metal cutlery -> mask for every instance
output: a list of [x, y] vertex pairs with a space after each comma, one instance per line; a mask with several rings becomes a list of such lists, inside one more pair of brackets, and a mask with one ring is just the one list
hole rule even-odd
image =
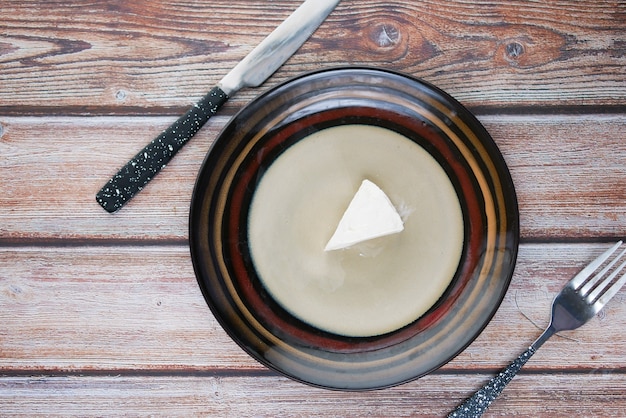
[[107, 211], [112, 213], [118, 210], [147, 184], [200, 129], [234, 93], [244, 87], [256, 87], [260, 85], [291, 57], [319, 26], [334, 9], [340, 0], [307, 0], [227, 74], [215, 87], [176, 121], [139, 152], [108, 181], [96, 195], [97, 202]]
[[505, 369], [450, 414], [448, 418], [461, 418], [480, 417], [524, 365], [532, 356], [551, 336], [560, 331], [575, 329], [585, 324], [599, 312], [606, 304], [623, 286], [626, 282], [626, 273], [618, 278], [626, 266], [626, 261], [622, 261], [626, 253], [626, 249], [622, 250], [610, 261], [606, 263], [609, 258], [623, 245], [621, 240], [602, 254], [582, 270], [569, 282], [565, 286], [553, 301], [551, 322], [547, 328], [537, 340]]

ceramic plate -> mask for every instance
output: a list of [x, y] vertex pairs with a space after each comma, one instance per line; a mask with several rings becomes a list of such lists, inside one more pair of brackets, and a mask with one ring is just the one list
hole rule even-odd
[[[208, 305], [223, 328], [247, 353], [266, 366], [301, 382], [330, 389], [361, 390], [389, 387], [421, 377], [445, 364], [470, 344], [489, 322], [505, 295], [514, 269], [519, 239], [518, 210], [514, 187], [503, 157], [489, 134], [473, 115], [445, 92], [425, 82], [399, 73], [365, 68], [338, 68], [304, 75], [270, 90], [245, 107], [229, 122], [211, 148], [199, 173], [192, 200], [190, 215], [190, 246], [196, 277]], [[429, 154], [445, 173], [454, 189], [461, 210], [463, 235], [460, 258], [441, 297], [423, 314], [406, 324], [380, 334], [348, 336], [344, 333], [329, 331], [299, 317], [277, 300], [260, 279], [250, 246], [249, 223], [250, 207], [263, 176], [285, 152], [318, 131], [345, 125], [375, 126], [395, 132]]]

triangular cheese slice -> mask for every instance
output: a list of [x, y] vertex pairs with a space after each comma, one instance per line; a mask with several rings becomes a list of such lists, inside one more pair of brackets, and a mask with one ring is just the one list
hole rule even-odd
[[400, 232], [404, 229], [403, 221], [388, 197], [379, 187], [369, 180], [364, 180], [345, 212], [336, 229], [326, 246], [324, 250], [329, 251], [347, 248], [364, 241]]

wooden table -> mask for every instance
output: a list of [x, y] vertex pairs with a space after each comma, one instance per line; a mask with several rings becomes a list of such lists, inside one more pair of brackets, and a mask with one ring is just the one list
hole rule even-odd
[[[82, 1], [3, 0], [0, 6], [0, 416], [292, 416], [443, 416], [527, 347], [547, 324], [551, 299], [571, 276], [610, 243], [626, 235], [626, 2], [622, 0], [476, 0], [399, 0], [383, 2], [344, 0], [308, 42], [260, 89], [240, 91], [152, 183], [118, 214], [108, 215], [95, 203], [94, 194], [121, 165], [197, 100], [301, 2], [294, 0], [130, 1], [124, 0]], [[263, 91], [305, 71], [349, 64], [365, 65], [404, 71], [443, 88], [472, 110], [488, 129], [506, 157], [517, 189], [521, 220], [521, 243], [517, 267], [509, 290], [497, 314], [476, 341], [453, 361], [425, 378], [390, 389], [363, 393], [332, 392], [296, 383], [260, 366], [227, 337], [208, 309], [194, 277], [187, 241], [188, 210], [196, 173], [214, 138], [235, 112]], [[558, 416], [624, 416], [626, 412], [626, 290], [621, 292], [586, 328], [555, 337], [540, 350], [485, 415]]]

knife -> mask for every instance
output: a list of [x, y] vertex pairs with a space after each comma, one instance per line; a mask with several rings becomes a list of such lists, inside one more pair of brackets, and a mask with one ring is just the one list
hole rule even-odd
[[108, 181], [96, 195], [97, 202], [110, 214], [118, 210], [145, 186], [201, 128], [234, 93], [245, 87], [258, 87], [291, 57], [321, 24], [341, 0], [307, 0], [240, 62], [212, 89], [183, 115], [139, 152]]

